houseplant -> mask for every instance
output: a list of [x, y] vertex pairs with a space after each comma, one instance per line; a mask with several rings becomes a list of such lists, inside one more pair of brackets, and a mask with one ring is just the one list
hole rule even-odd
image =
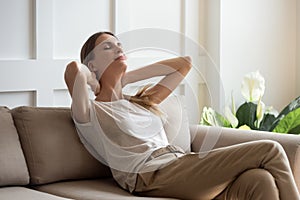
[[200, 124], [204, 125], [213, 126], [217, 126], [233, 128], [248, 129], [267, 131], [282, 133], [300, 134], [300, 96], [287, 105], [283, 110], [279, 113], [271, 107], [266, 105], [262, 102], [262, 98], [264, 94], [265, 88], [265, 80], [257, 70], [256, 72], [252, 72], [244, 76], [241, 88], [241, 92], [244, 98], [245, 98], [245, 102], [239, 106], [239, 107], [236, 111], [233, 95], [232, 98], [232, 103], [231, 107], [226, 106], [224, 110], [224, 115], [215, 111], [212, 107], [204, 107], [202, 113], [201, 117]]

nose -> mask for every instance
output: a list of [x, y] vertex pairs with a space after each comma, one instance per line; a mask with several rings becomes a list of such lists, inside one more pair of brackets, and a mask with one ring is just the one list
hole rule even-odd
[[123, 53], [123, 51], [122, 47], [118, 46], [116, 46], [116, 52], [117, 54], [122, 53]]

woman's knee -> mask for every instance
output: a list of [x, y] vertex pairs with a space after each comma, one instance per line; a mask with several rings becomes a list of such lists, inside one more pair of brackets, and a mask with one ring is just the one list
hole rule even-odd
[[254, 169], [248, 170], [241, 174], [232, 184], [227, 194], [228, 197], [234, 197], [242, 199], [253, 199], [248, 197], [255, 197], [254, 199], [263, 199], [266, 197], [272, 197], [272, 199], [277, 199], [279, 193], [274, 178], [267, 170], [258, 168]]
[[276, 188], [275, 180], [271, 173], [264, 169], [258, 169], [260, 168], [256, 169], [249, 170], [245, 172], [241, 175], [239, 176], [242, 176], [243, 180], [247, 181], [251, 186], [255, 186], [265, 188]]
[[263, 193], [267, 191], [273, 193], [278, 194], [278, 189], [274, 178], [271, 173], [264, 169], [251, 169], [253, 170], [249, 170], [244, 173], [244, 180], [249, 182], [248, 188], [249, 187], [259, 193], [259, 192], [263, 192]]

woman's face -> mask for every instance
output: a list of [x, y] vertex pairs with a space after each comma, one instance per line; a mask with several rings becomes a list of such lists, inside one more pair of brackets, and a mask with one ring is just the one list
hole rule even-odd
[[[107, 34], [101, 34], [97, 39], [95, 43], [95, 47], [93, 51], [94, 57], [94, 59], [89, 62], [88, 65], [91, 64], [90, 69], [92, 65], [92, 70], [96, 73], [98, 77], [102, 75], [107, 68], [111, 65], [115, 65], [120, 64], [120, 67], [124, 65], [125, 63], [126, 57], [123, 52], [121, 44], [118, 39], [111, 35]], [[114, 66], [115, 68], [119, 66]]]

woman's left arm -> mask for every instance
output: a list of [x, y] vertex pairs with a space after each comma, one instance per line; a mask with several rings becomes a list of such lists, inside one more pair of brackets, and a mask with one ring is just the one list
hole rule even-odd
[[157, 84], [147, 90], [144, 95], [147, 95], [153, 103], [159, 104], [162, 101], [173, 91], [184, 78], [187, 74], [191, 68], [191, 60], [189, 56], [184, 57], [180, 57], [161, 61], [126, 73], [122, 80], [123, 87], [127, 84], [154, 77], [159, 76], [165, 76]]

